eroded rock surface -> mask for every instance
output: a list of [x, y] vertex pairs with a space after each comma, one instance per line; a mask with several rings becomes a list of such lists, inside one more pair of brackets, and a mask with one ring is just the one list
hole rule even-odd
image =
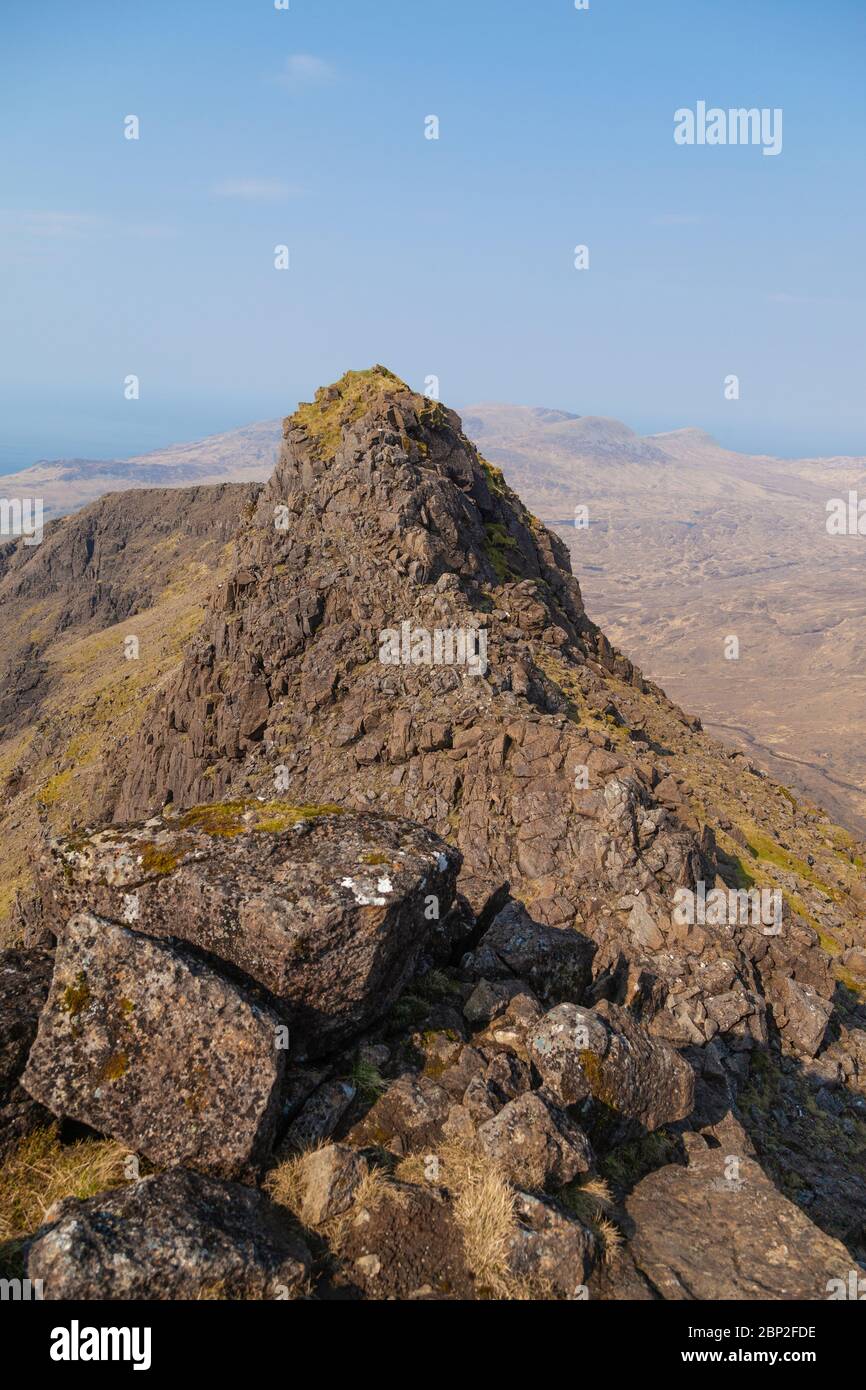
[[585, 1134], [567, 1115], [546, 1103], [537, 1093], [528, 1093], [507, 1104], [498, 1114], [481, 1125], [477, 1132], [478, 1141], [488, 1156], [504, 1170], [516, 1185], [538, 1190], [563, 1186], [591, 1168], [592, 1152]]
[[47, 997], [53, 968], [53, 955], [45, 950], [7, 950], [0, 954], [0, 1157], [18, 1140], [40, 1125], [50, 1122], [50, 1114], [21, 1087], [20, 1079], [36, 1034], [39, 1015]]
[[629, 1129], [636, 1133], [655, 1130], [664, 1124], [685, 1119], [694, 1104], [695, 1078], [692, 1067], [675, 1049], [653, 1038], [627, 1010], [603, 1001], [593, 1010], [562, 1003], [544, 1016], [529, 1038], [529, 1051], [548, 1091], [562, 1106], [576, 1105], [590, 1098], [606, 1111], [620, 1139], [628, 1137]]

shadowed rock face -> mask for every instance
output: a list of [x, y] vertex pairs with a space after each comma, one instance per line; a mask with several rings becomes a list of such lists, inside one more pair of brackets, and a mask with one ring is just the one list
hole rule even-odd
[[174, 818], [156, 818], [144, 824], [84, 835], [53, 847], [49, 910], [57, 923], [82, 908], [151, 936], [176, 938], [236, 969], [243, 977], [263, 987], [291, 1028], [293, 1055], [322, 1053], [362, 1028], [389, 1007], [412, 972], [435, 922], [450, 910], [461, 856], [428, 832], [410, 824], [380, 816], [339, 815], [339, 808], [296, 807], [277, 801], [265, 804], [254, 801], [208, 805]]
[[60, 939], [51, 989], [22, 1081], [24, 1088], [56, 1115], [72, 1117], [122, 1141], [160, 1165], [185, 1165], [226, 1178], [254, 1173], [268, 1153], [278, 1118], [286, 1053], [279, 1045], [277, 1016], [248, 999], [231, 981], [174, 948], [87, 913], [71, 917]]
[[221, 1182], [181, 1169], [147, 1178], [85, 1202], [67, 1198], [48, 1213], [47, 1222], [30, 1245], [28, 1256], [29, 1278], [43, 1280], [45, 1299], [126, 1300], [220, 1298], [280, 1299], [297, 1292], [310, 1271], [311, 1255], [284, 1212], [259, 1192], [235, 1183]]
[[49, 1119], [48, 1113], [23, 1090], [19, 1081], [36, 1034], [38, 1019], [48, 994], [54, 960], [48, 950], [7, 950], [0, 954], [0, 1156], [20, 1138]]
[[15, 540], [0, 544], [0, 600], [6, 621], [0, 634], [0, 667], [5, 674], [0, 702], [0, 735], [22, 728], [38, 714], [51, 674], [39, 661], [50, 641], [68, 629], [96, 631], [124, 620], [148, 607], [165, 583], [165, 567], [185, 552], [212, 566], [246, 510], [258, 496], [256, 487], [224, 485], [211, 488], [190, 488], [181, 493], [158, 488], [105, 496], [83, 511], [58, 522], [47, 523], [43, 543], [30, 549]]

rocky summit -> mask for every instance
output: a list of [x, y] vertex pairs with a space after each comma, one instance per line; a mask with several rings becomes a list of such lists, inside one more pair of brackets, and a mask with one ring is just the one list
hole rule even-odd
[[[586, 613], [565, 545], [535, 519], [467, 437], [457, 416], [381, 368], [348, 373], [285, 421], [279, 461], [267, 485], [213, 490], [220, 528], [208, 531], [207, 487], [172, 493], [179, 519], [172, 530], [165, 499], [136, 505], [138, 547], [168, 531], [179, 578], [169, 599], [154, 574], [123, 558], [125, 599], [95, 607], [92, 555], [115, 553], [98, 531], [118, 526], [110, 497], [45, 540], [71, 594], [59, 613], [39, 554], [4, 556], [11, 605], [35, 591], [69, 650], [105, 662], [113, 624], [141, 627], [148, 678], [120, 688], [109, 674], [61, 712], [51, 702], [65, 684], [54, 646], [41, 648], [8, 718], [16, 749], [7, 792], [16, 891], [0, 967], [0, 1142], [6, 1155], [3, 1259], [52, 1298], [577, 1299], [830, 1299], [866, 1264], [866, 892], [863, 844], [702, 730], [612, 646]], [[177, 643], [166, 641], [165, 615], [178, 622]], [[39, 739], [19, 741], [32, 714]]]

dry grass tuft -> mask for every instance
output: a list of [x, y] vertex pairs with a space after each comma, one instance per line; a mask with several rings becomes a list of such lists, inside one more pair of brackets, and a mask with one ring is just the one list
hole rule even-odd
[[431, 1173], [427, 1154], [411, 1154], [398, 1165], [396, 1175], [401, 1181], [417, 1183], [435, 1182], [446, 1188], [452, 1196], [454, 1217], [462, 1235], [466, 1260], [479, 1285], [496, 1298], [519, 1298], [523, 1296], [508, 1268], [508, 1245], [516, 1226], [514, 1211], [516, 1193], [497, 1165], [467, 1144], [453, 1142], [441, 1146], [436, 1155], [438, 1165], [434, 1177]]
[[311, 1149], [292, 1156], [281, 1163], [268, 1174], [265, 1184], [266, 1190], [274, 1202], [286, 1208], [298, 1219], [304, 1191], [303, 1174], [303, 1166], [308, 1154], [316, 1150]]
[[622, 1236], [618, 1228], [608, 1214], [615, 1205], [615, 1200], [607, 1181], [598, 1177], [593, 1177], [580, 1184], [574, 1184], [561, 1195], [561, 1200], [570, 1212], [580, 1220], [594, 1233], [598, 1241], [603, 1261], [608, 1262], [622, 1242]]
[[371, 1167], [364, 1176], [355, 1192], [351, 1206], [348, 1211], [334, 1218], [322, 1229], [333, 1252], [338, 1253], [345, 1244], [351, 1227], [362, 1212], [373, 1214], [386, 1198], [396, 1202], [404, 1201], [404, 1195], [399, 1185], [394, 1183], [388, 1173], [380, 1167]]
[[598, 1239], [601, 1247], [601, 1260], [606, 1263], [610, 1261], [616, 1251], [623, 1243], [622, 1233], [610, 1218], [603, 1216], [597, 1218], [594, 1222], [592, 1228]]
[[34, 1132], [21, 1140], [4, 1162], [0, 1176], [0, 1241], [17, 1242], [30, 1235], [42, 1225], [47, 1211], [55, 1202], [68, 1197], [87, 1199], [125, 1182], [124, 1163], [129, 1157], [128, 1150], [114, 1141], [86, 1139], [67, 1145], [61, 1144], [56, 1126]]
[[[497, 1164], [465, 1142], [454, 1141], [440, 1146], [434, 1156], [419, 1151], [403, 1157], [391, 1173], [385, 1168], [372, 1165], [356, 1191], [350, 1210], [318, 1229], [331, 1251], [338, 1255], [361, 1211], [374, 1212], [384, 1199], [399, 1201], [411, 1187], [440, 1186], [450, 1194], [454, 1219], [462, 1235], [465, 1258], [482, 1296], [509, 1301], [555, 1297], [552, 1291], [537, 1280], [530, 1283], [525, 1277], [518, 1278], [509, 1267], [509, 1246], [517, 1227], [515, 1212], [516, 1192]], [[559, 1195], [562, 1202], [596, 1235], [603, 1260], [609, 1260], [623, 1238], [608, 1213], [615, 1203], [606, 1181], [595, 1176]], [[303, 1196], [302, 1166], [305, 1154], [286, 1161], [269, 1176], [267, 1187], [274, 1200], [287, 1207], [298, 1219]]]
[[467, 1163], [454, 1202], [455, 1218], [462, 1232], [467, 1262], [478, 1282], [498, 1298], [516, 1297], [514, 1281], [508, 1270], [509, 1241], [515, 1229], [515, 1192], [495, 1165], [470, 1159]]
[[[387, 1190], [399, 1199], [399, 1190], [383, 1168], [371, 1167], [363, 1177], [354, 1194], [351, 1207], [347, 1212], [325, 1223], [318, 1231], [335, 1251], [344, 1240], [348, 1227], [362, 1209], [371, 1213], [380, 1205]], [[287, 1159], [269, 1174], [265, 1186], [272, 1200], [287, 1209], [297, 1221], [301, 1223], [301, 1210], [305, 1189], [303, 1171], [306, 1158], [319, 1148], [328, 1147], [328, 1142], [323, 1143]]]

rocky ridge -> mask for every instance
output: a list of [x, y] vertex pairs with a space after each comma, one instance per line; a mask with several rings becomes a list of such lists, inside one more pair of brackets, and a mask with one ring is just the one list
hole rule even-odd
[[[278, 467], [238, 531], [236, 560], [164, 692], [109, 770], [116, 826], [53, 844], [41, 894], [25, 915], [31, 951], [57, 950], [54, 982], [23, 1082], [56, 1115], [83, 1119], [159, 1166], [264, 1185], [293, 1214], [314, 1291], [362, 1296], [757, 1297], [818, 1297], [866, 1253], [863, 1221], [866, 1009], [862, 1006], [862, 863], [826, 822], [714, 744], [615, 650], [587, 617], [562, 544], [535, 521], [463, 434], [458, 418], [380, 369], [346, 376], [287, 421]], [[251, 1104], [243, 1154], [231, 1150], [218, 1102], [243, 1082], [223, 1056], [207, 1110], [190, 1109], [181, 1067], [175, 1105], [147, 1114], [150, 974], [186, 1000], [175, 1022], [193, 1059], [218, 996], [266, 1034], [289, 1028], [289, 1054], [260, 1068], [272, 1089]], [[688, 1269], [691, 1208], [736, 1251], [741, 1219], [774, 1250], [789, 1232], [782, 1278], [748, 1282], [709, 1250], [700, 1289]], [[768, 882], [785, 892], [780, 931], [761, 921], [683, 921], [673, 908], [678, 890], [743, 889]], [[34, 1269], [67, 1227], [55, 1212], [29, 1248]], [[490, 1203], [500, 1215], [495, 1252], [483, 1242], [470, 1214]], [[462, 635], [464, 660], [432, 662], [436, 631]], [[206, 1115], [204, 1147], [185, 1142], [184, 1112]], [[318, 987], [322, 1002], [313, 1026], [291, 1002]], [[433, 885], [413, 862], [421, 843], [441, 876]], [[64, 1062], [50, 1061], [58, 1028], [75, 1035]], [[666, 1245], [657, 1212], [679, 1212]], [[297, 870], [308, 849], [318, 867], [311, 880]], [[100, 1221], [97, 1196], [74, 1219]], [[205, 980], [193, 1009], [184, 979]], [[106, 1296], [97, 1274], [81, 1296]], [[133, 1009], [117, 1011], [118, 978]], [[142, 1016], [134, 1048], [121, 1038]], [[153, 966], [128, 970], [129, 952]], [[728, 810], [739, 799], [745, 830]]]

